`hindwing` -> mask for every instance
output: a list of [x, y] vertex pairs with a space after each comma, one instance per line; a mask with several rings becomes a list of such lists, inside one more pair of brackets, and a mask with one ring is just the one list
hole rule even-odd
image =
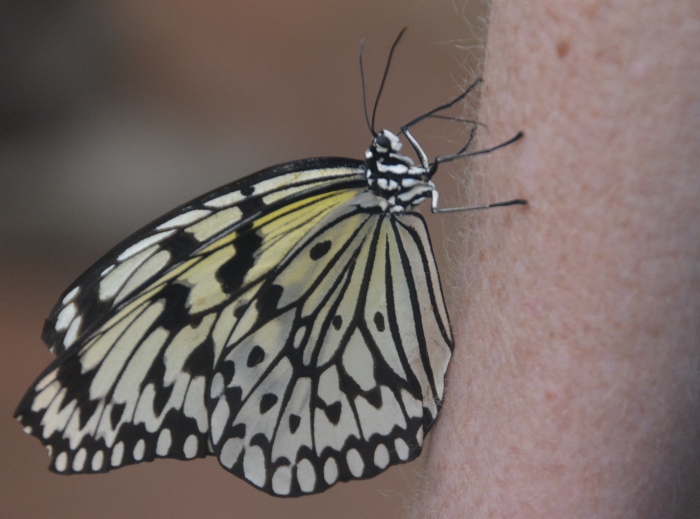
[[291, 256], [282, 268], [264, 282], [237, 322], [213, 374], [209, 404], [213, 450], [225, 468], [272, 494], [288, 496], [321, 491], [339, 481], [373, 477], [391, 465], [412, 460], [420, 453], [424, 435], [435, 420], [443, 393], [445, 373], [452, 349], [452, 340], [424, 221], [418, 214], [400, 215], [346, 211], [339, 208], [330, 228], [320, 230]]

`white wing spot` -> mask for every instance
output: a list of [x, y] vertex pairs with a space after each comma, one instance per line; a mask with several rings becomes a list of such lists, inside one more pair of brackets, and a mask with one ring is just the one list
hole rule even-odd
[[115, 299], [116, 303], [121, 301], [128, 296], [140, 285], [146, 281], [151, 277], [159, 273], [169, 262], [171, 258], [171, 253], [165, 250], [161, 250], [151, 257], [135, 270], [130, 276], [119, 292]]
[[297, 329], [297, 330], [294, 337], [293, 344], [294, 348], [299, 348], [301, 345], [303, 341], [306, 331], [306, 326], [302, 326]]
[[59, 453], [55, 460], [55, 469], [59, 472], [63, 472], [67, 469], [68, 459], [67, 453], [64, 451], [60, 453]]
[[187, 232], [193, 235], [196, 240], [203, 242], [211, 238], [228, 227], [239, 221], [243, 214], [240, 208], [234, 206], [217, 212], [209, 216], [186, 228]]
[[228, 403], [224, 398], [220, 398], [210, 418], [211, 436], [212, 440], [215, 444], [219, 443], [222, 434], [230, 415], [230, 409]]
[[209, 201], [204, 204], [205, 206], [210, 207], [220, 208], [232, 205], [245, 198], [238, 190], [234, 192], [225, 194]]
[[91, 467], [93, 471], [98, 471], [102, 469], [104, 462], [104, 452], [101, 450], [97, 450], [93, 456], [91, 463]]
[[[35, 389], [37, 393], [41, 391], [46, 388], [49, 384], [55, 380], [59, 370], [58, 367], [51, 372], [41, 379], [43, 380], [36, 384]], [[32, 408], [33, 410], [33, 405]]]
[[374, 462], [377, 467], [383, 469], [388, 466], [390, 459], [388, 450], [384, 444], [379, 444], [376, 448], [374, 454]]
[[68, 329], [64, 337], [63, 343], [66, 348], [70, 347], [74, 343], [78, 336], [79, 330], [82, 323], [82, 316], [78, 316], [73, 320]]
[[424, 436], [424, 432], [422, 427], [420, 427], [416, 435], [416, 440], [418, 445], [421, 446], [422, 446]]
[[200, 209], [197, 209], [181, 214], [159, 225], [155, 230], [162, 230], [178, 228], [194, 222], [211, 214], [211, 211]]
[[85, 463], [87, 456], [87, 450], [83, 447], [77, 452], [73, 460], [72, 467], [74, 472], [80, 472], [84, 470]]
[[360, 386], [362, 390], [367, 391], [373, 388], [377, 385], [374, 375], [374, 360], [365, 342], [359, 329], [356, 329], [349, 341], [343, 354], [342, 360], [345, 370], [355, 381]]
[[250, 482], [259, 487], [261, 487], [265, 484], [266, 478], [265, 456], [263, 451], [260, 447], [252, 446], [247, 448], [244, 454], [243, 464], [243, 468], [245, 476]]
[[404, 461], [408, 458], [409, 454], [409, 450], [408, 446], [405, 441], [401, 438], [396, 438], [394, 442], [395, 449], [400, 459]]
[[73, 301], [75, 298], [79, 293], [81, 289], [80, 285], [76, 287], [66, 294], [62, 301], [62, 304], [67, 304]]
[[64, 307], [58, 315], [56, 319], [55, 328], [58, 331], [62, 331], [68, 328], [69, 325], [75, 316], [77, 312], [77, 307], [73, 302]]
[[210, 398], [213, 399], [219, 398], [223, 394], [224, 388], [224, 380], [223, 376], [220, 372], [216, 372], [211, 381], [210, 390]]
[[241, 438], [229, 438], [224, 445], [219, 456], [219, 461], [227, 468], [231, 469], [238, 459], [243, 448], [243, 443]]
[[275, 494], [282, 495], [289, 495], [291, 488], [291, 479], [292, 475], [290, 466], [280, 466], [275, 472], [272, 478], [272, 489]]
[[406, 413], [409, 417], [414, 418], [422, 418], [423, 414], [422, 403], [417, 399], [416, 399], [409, 393], [403, 388], [401, 391], [401, 398], [403, 402]]
[[116, 266], [110, 272], [104, 271], [103, 278], [99, 284], [99, 299], [102, 301], [107, 301], [113, 298], [133, 273], [139, 267], [154, 253], [157, 248], [155, 245], [150, 248], [142, 251], [133, 256]]
[[357, 478], [361, 477], [364, 471], [364, 462], [361, 456], [357, 450], [353, 448], [348, 451], [346, 456], [346, 460], [349, 468], [353, 476]]
[[159, 456], [166, 456], [170, 449], [172, 442], [172, 437], [171, 432], [167, 427], [161, 430], [158, 438], [156, 448], [156, 454]]
[[207, 412], [205, 402], [205, 388], [206, 382], [203, 376], [199, 376], [192, 379], [189, 386], [183, 408], [185, 416], [195, 419], [200, 432], [206, 432], [208, 428]]
[[123, 261], [138, 253], [152, 245], [158, 243], [176, 232], [172, 230], [169, 231], [158, 233], [148, 237], [132, 245], [125, 250], [118, 256], [117, 261]]
[[22, 428], [23, 432], [27, 434], [31, 434], [33, 430], [34, 429], [30, 426], [28, 425]]
[[336, 460], [333, 458], [328, 458], [324, 465], [324, 478], [327, 484], [332, 485], [337, 481], [338, 475], [338, 466]]
[[186, 458], [190, 459], [195, 457], [197, 453], [198, 447], [198, 440], [195, 434], [190, 434], [186, 440], [183, 446], [183, 452]]
[[136, 461], [141, 461], [143, 458], [145, 451], [145, 442], [143, 439], [139, 439], [136, 444], [133, 451], [133, 456]]
[[297, 478], [299, 483], [300, 489], [304, 492], [308, 493], [313, 491], [316, 485], [316, 473], [313, 464], [307, 459], [302, 459], [297, 465]]
[[118, 442], [115, 446], [112, 452], [111, 459], [111, 465], [115, 467], [120, 466], [122, 462], [124, 450], [124, 442]]

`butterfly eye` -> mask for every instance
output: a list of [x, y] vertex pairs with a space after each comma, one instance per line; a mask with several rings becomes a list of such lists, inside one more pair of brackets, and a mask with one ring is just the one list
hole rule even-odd
[[388, 151], [391, 150], [391, 143], [390, 139], [383, 134], [379, 134], [375, 139], [375, 143], [377, 147], [382, 148], [383, 148]]

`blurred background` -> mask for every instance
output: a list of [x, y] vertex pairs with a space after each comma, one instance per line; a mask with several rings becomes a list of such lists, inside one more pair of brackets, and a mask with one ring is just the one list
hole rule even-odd
[[[374, 99], [390, 46], [402, 27], [409, 27], [395, 57], [377, 117], [377, 126], [398, 130], [403, 123], [452, 98], [479, 74], [486, 24], [485, 2], [380, 0], [283, 2], [279, 1], [166, 1], [8, 0], [0, 3], [0, 516], [10, 518], [159, 517], [321, 518], [404, 517], [421, 486], [423, 460], [393, 469], [373, 480], [339, 485], [321, 495], [292, 500], [269, 497], [223, 471], [214, 458], [185, 462], [161, 460], [118, 470], [105, 475], [63, 477], [47, 472], [48, 457], [38, 441], [23, 434], [11, 415], [24, 392], [52, 357], [39, 338], [44, 319], [64, 288], [114, 244], [165, 211], [211, 189], [276, 163], [314, 156], [362, 157], [371, 137], [364, 121], [358, 59], [359, 40], [365, 39], [365, 69], [369, 101]], [[466, 128], [445, 123], [423, 125], [416, 133], [430, 156], [452, 152], [463, 142]], [[450, 217], [428, 219], [446, 285], [444, 229]], [[461, 204], [451, 174], [442, 171], [437, 180], [445, 206]]]

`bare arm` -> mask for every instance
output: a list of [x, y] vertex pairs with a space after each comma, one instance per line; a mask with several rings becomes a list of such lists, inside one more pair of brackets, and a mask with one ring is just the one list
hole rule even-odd
[[454, 219], [471, 230], [460, 270], [461, 312], [453, 316], [457, 350], [448, 374], [447, 402], [433, 434], [425, 480], [415, 512], [416, 517], [529, 518], [696, 517], [700, 515], [700, 89], [700, 9], [697, 0], [594, 2], [512, 2], [493, 0], [480, 119], [491, 128], [486, 146], [524, 129], [524, 140], [478, 161], [484, 171], [475, 176], [474, 203], [519, 197], [529, 198], [529, 207], [502, 208]]

